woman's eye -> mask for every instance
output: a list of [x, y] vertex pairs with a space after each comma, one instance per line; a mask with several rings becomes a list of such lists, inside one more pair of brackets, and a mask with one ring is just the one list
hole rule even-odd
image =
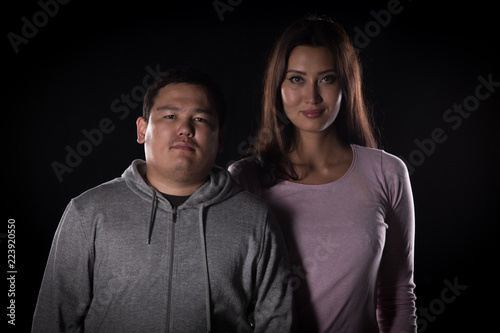
[[299, 83], [303, 81], [302, 77], [298, 76], [294, 76], [288, 79], [293, 83]]
[[336, 81], [336, 77], [333, 75], [329, 75], [324, 77], [320, 80], [327, 83], [332, 83]]

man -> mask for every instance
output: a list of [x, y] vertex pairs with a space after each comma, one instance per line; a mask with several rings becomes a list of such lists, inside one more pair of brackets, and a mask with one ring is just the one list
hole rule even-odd
[[225, 111], [222, 95], [215, 85], [205, 74], [190, 68], [174, 68], [159, 78], [147, 91], [144, 101], [143, 116], [137, 120], [137, 141], [145, 146], [146, 161], [136, 160], [120, 177], [89, 190], [71, 201], [65, 211], [54, 238], [34, 315], [33, 332], [249, 332], [289, 332], [293, 326], [292, 291], [288, 276], [288, 263], [281, 233], [263, 201], [237, 187], [227, 171], [214, 166], [216, 156], [222, 149], [224, 134], [223, 123]]

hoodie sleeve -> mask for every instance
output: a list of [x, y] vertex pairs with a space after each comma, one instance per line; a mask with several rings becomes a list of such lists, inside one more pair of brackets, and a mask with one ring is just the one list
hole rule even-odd
[[254, 313], [254, 321], [255, 333], [262, 332], [295, 332], [295, 317], [292, 292], [293, 294], [290, 278], [289, 263], [286, 250], [286, 246], [280, 229], [272, 215], [268, 213], [257, 266], [257, 294]]
[[91, 300], [92, 254], [92, 248], [89, 244], [89, 236], [85, 231], [82, 224], [83, 220], [81, 212], [76, 207], [73, 199], [66, 209], [55, 233], [40, 290], [32, 324], [32, 332], [84, 332], [84, 320]]

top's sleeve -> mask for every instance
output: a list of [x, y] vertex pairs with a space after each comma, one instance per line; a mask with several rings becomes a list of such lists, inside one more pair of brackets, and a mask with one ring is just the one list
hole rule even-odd
[[377, 314], [378, 321], [381, 332], [416, 332], [416, 314], [413, 276], [414, 264], [414, 245], [415, 219], [413, 198], [409, 176], [407, 169], [402, 161], [393, 156], [389, 162], [389, 156], [382, 156], [382, 170], [387, 173], [386, 181], [388, 192], [388, 206], [386, 220], [388, 226], [385, 245], [379, 271]]
[[293, 290], [290, 277], [289, 264], [283, 236], [275, 219], [269, 214], [267, 219], [256, 271], [256, 280], [257, 292], [254, 313], [254, 332], [258, 333], [263, 332], [296, 332], [295, 312], [293, 301]]
[[32, 324], [32, 332], [84, 332], [84, 321], [91, 299], [92, 263], [92, 247], [88, 245], [89, 236], [85, 231], [82, 225], [82, 218], [79, 210], [75, 208], [73, 200], [67, 207], [59, 224], [54, 237], [41, 286]]

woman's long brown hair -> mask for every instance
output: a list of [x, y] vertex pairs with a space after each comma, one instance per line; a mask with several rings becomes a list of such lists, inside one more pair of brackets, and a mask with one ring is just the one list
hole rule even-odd
[[252, 152], [259, 162], [265, 177], [260, 177], [266, 186], [273, 186], [283, 179], [298, 180], [298, 175], [288, 155], [295, 147], [296, 141], [295, 129], [284, 112], [281, 94], [281, 85], [285, 77], [289, 55], [296, 46], [302, 45], [316, 47], [326, 47], [333, 53], [336, 64], [338, 79], [342, 92], [342, 99], [340, 111], [333, 124], [341, 141], [347, 144], [355, 144], [373, 148], [377, 148], [377, 142], [375, 138], [372, 117], [367, 107], [363, 96], [361, 66], [352, 43], [344, 29], [339, 25], [328, 19], [315, 17], [307, 17], [296, 22], [288, 27], [278, 39], [269, 58], [264, 78], [261, 120]]

